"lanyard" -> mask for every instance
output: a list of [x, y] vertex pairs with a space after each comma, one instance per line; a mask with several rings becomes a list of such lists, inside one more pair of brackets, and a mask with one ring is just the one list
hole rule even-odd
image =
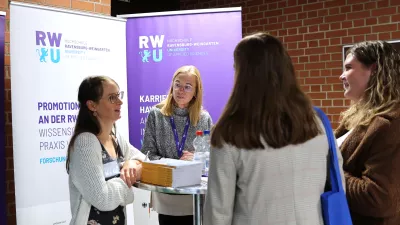
[[178, 155], [178, 157], [181, 157], [182, 155], [183, 150], [187, 135], [188, 129], [190, 124], [190, 120], [188, 116], [186, 122], [185, 127], [182, 136], [181, 142], [179, 143], [178, 133], [176, 127], [173, 116], [171, 116], [170, 119], [171, 126], [174, 134], [175, 142]]

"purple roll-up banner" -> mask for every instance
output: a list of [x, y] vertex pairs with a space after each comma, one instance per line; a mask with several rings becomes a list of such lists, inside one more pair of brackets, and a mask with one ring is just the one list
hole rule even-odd
[[0, 112], [1, 114], [0, 119], [1, 123], [0, 126], [1, 130], [0, 139], [0, 224], [7, 224], [7, 216], [6, 193], [6, 189], [7, 191], [6, 184], [7, 186], [6, 179], [6, 168], [5, 147], [6, 143], [5, 142], [5, 136], [6, 138], [5, 129], [5, 112], [4, 103], [5, 99], [4, 88], [5, 83], [4, 82], [5, 77], [4, 74], [4, 68], [5, 64], [4, 60], [5, 48], [5, 12], [0, 12], [0, 69], [0, 83], [0, 87], [3, 87], [3, 89], [0, 93], [0, 98], [2, 103], [0, 105]]
[[166, 97], [175, 71], [183, 65], [194, 65], [199, 69], [203, 84], [203, 106], [210, 114], [214, 123], [217, 121], [230, 95], [234, 83], [233, 52], [235, 47], [242, 37], [241, 7], [237, 8], [228, 8], [205, 10], [192, 10], [150, 14], [144, 14], [121, 16], [128, 19], [126, 32], [127, 40], [127, 76], [130, 142], [137, 148], [141, 149], [147, 115], [150, 109]]

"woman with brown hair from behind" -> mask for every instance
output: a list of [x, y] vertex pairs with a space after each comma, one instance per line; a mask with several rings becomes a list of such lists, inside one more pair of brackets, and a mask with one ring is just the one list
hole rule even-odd
[[310, 100], [301, 89], [296, 79], [294, 68], [291, 59], [281, 42], [276, 38], [264, 33], [259, 33], [244, 38], [235, 48], [234, 55], [235, 82], [232, 92], [221, 117], [212, 131], [208, 188], [205, 206], [204, 225], [211, 225], [268, 225], [285, 224], [308, 225], [323, 225], [320, 200], [320, 195], [324, 192], [327, 176], [328, 154], [329, 149], [328, 142], [323, 125], [314, 111]]

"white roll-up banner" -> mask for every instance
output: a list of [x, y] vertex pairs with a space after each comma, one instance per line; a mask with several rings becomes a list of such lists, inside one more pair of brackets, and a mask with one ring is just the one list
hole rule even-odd
[[[79, 13], [71, 11], [16, 2], [12, 2], [10, 7], [11, 59], [12, 117], [16, 207], [17, 225], [40, 225], [69, 224], [71, 216], [70, 211], [68, 181], [68, 177], [65, 166], [67, 149], [69, 141], [74, 129], [76, 117], [79, 107], [77, 100], [78, 88], [84, 78], [91, 75], [106, 75], [111, 77], [119, 84], [121, 91], [127, 91], [126, 56], [126, 21], [123, 19]], [[123, 104], [122, 109], [122, 117], [118, 122], [118, 131], [129, 138], [127, 104]], [[133, 208], [126, 212], [133, 212]]]

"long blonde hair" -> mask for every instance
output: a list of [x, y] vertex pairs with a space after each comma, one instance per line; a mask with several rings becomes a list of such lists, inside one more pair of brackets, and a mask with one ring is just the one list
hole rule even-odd
[[392, 111], [399, 106], [400, 100], [400, 55], [392, 45], [384, 41], [369, 41], [358, 43], [349, 49], [346, 55], [351, 54], [357, 58], [364, 66], [374, 68], [369, 79], [368, 87], [359, 101], [353, 102], [350, 108], [341, 114], [342, 122], [346, 129], [350, 130], [358, 125], [364, 126], [368, 126], [375, 117]]
[[196, 85], [195, 92], [193, 98], [189, 103], [188, 109], [189, 113], [190, 121], [193, 126], [196, 126], [200, 118], [202, 107], [203, 90], [201, 78], [199, 70], [195, 66], [191, 65], [186, 65], [177, 69], [174, 74], [172, 80], [169, 90], [167, 98], [160, 103], [155, 106], [160, 108], [161, 113], [165, 116], [172, 116], [175, 102], [173, 98], [173, 83], [177, 76], [182, 73], [185, 73], [191, 76], [196, 76]]

